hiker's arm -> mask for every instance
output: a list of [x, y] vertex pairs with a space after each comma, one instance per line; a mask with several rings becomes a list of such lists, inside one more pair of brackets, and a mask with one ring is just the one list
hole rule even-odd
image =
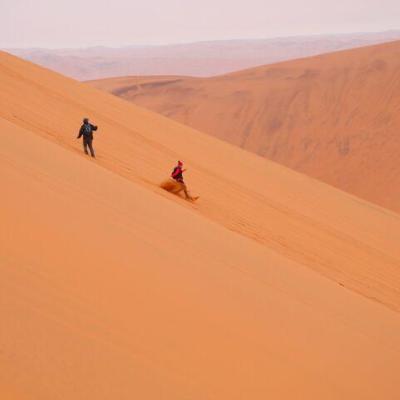
[[91, 127], [93, 131], [97, 131], [98, 127], [94, 125], [91, 125]]
[[83, 127], [81, 127], [78, 135], [77, 138], [78, 140], [83, 134]]

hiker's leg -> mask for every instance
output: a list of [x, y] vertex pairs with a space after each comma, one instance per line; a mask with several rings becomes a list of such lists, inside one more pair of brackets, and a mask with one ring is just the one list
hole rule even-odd
[[184, 182], [180, 180], [176, 181], [178, 182], [179, 186], [177, 191], [175, 192], [178, 194], [183, 191], [185, 195], [186, 198], [189, 198], [189, 194], [188, 193], [187, 188]]
[[191, 199], [191, 197], [189, 193], [185, 184], [183, 184], [183, 189], [186, 199]]
[[94, 157], [95, 157], [94, 148], [93, 150], [92, 140], [90, 140], [88, 141], [88, 145], [90, 152], [91, 156]]
[[184, 189], [184, 185], [181, 181], [177, 180], [174, 180], [174, 185], [171, 191], [172, 192], [175, 194], [180, 194]]
[[87, 146], [87, 142], [86, 141], [84, 137], [82, 142], [83, 144], [84, 153], [87, 154], [88, 154]]

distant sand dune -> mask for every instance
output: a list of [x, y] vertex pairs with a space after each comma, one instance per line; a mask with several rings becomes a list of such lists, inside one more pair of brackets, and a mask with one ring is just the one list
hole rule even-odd
[[400, 168], [397, 160], [400, 152], [400, 108], [400, 41], [391, 43], [351, 50], [257, 68], [209, 79], [176, 78], [160, 77], [161, 86], [157, 86], [157, 78], [118, 78], [89, 83], [94, 86], [118, 95], [130, 101], [289, 167], [395, 211], [400, 211]]

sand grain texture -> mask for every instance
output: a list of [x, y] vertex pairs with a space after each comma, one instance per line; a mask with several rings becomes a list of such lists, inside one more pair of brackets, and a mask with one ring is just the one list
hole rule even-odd
[[[0, 173], [3, 190], [1, 213], [0, 248], [0, 392], [21, 399], [239, 399], [292, 398], [355, 399], [399, 398], [398, 370], [400, 365], [399, 256], [396, 239], [400, 230], [400, 221], [397, 215], [133, 105], [5, 54], [0, 54], [0, 135]], [[193, 205], [159, 189], [158, 185], [181, 154], [186, 158], [188, 183], [201, 194], [201, 201]], [[75, 135], [83, 114], [88, 116], [100, 126], [95, 142], [98, 158], [95, 162], [83, 156]]]

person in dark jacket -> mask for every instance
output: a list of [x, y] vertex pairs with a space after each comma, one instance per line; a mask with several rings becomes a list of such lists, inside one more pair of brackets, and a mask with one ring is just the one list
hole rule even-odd
[[88, 118], [84, 118], [83, 123], [80, 129], [79, 134], [77, 138], [79, 139], [79, 138], [83, 137], [83, 146], [85, 154], [89, 155], [88, 151], [88, 147], [92, 157], [95, 158], [95, 154], [92, 143], [93, 141], [93, 131], [97, 131], [98, 127], [90, 123]]

